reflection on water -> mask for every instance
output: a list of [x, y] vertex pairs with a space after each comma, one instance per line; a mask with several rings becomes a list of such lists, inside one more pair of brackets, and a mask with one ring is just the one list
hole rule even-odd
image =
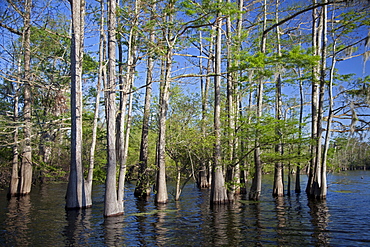
[[[0, 228], [0, 245], [5, 246], [197, 246], [355, 246], [370, 244], [370, 172], [363, 171], [328, 175], [329, 184], [327, 201], [308, 201], [304, 194], [298, 195], [294, 194], [290, 197], [271, 198], [272, 181], [267, 176], [264, 180], [263, 195], [260, 202], [251, 202], [243, 198], [238, 198], [234, 204], [209, 207], [209, 191], [199, 190], [193, 185], [185, 186], [180, 202], [171, 201], [165, 205], [155, 205], [152, 198], [148, 201], [137, 201], [133, 195], [134, 185], [128, 184], [126, 188], [125, 205], [125, 216], [103, 218], [103, 199], [104, 187], [100, 185], [95, 186], [93, 195], [94, 207], [89, 209], [65, 212], [64, 206], [65, 184], [52, 184], [34, 189], [31, 195], [6, 201], [6, 191], [0, 192], [0, 219], [3, 223]], [[302, 185], [306, 177], [302, 176]]]
[[317, 241], [316, 245], [322, 246], [326, 246], [330, 243], [329, 236], [328, 232], [326, 230], [328, 225], [329, 219], [329, 215], [327, 206], [325, 201], [310, 200], [308, 204], [308, 205], [310, 209], [310, 214], [312, 218], [311, 221], [314, 228], [314, 232], [313, 237], [318, 240]]
[[30, 195], [25, 196], [20, 198], [12, 198], [9, 200], [7, 217], [4, 222], [5, 231], [13, 233], [10, 235], [5, 235], [7, 242], [11, 242], [18, 246], [25, 245], [31, 245], [30, 238], [30, 231], [28, 227], [31, 221], [30, 216], [30, 210], [31, 206]]

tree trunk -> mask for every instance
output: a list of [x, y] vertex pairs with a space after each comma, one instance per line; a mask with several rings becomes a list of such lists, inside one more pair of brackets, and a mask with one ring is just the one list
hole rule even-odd
[[[211, 79], [212, 78], [208, 76], [205, 78], [205, 82], [203, 86], [203, 81], [202, 79], [201, 85], [202, 91], [201, 89], [202, 97], [202, 134], [205, 139], [206, 135], [206, 118], [208, 110], [207, 104], [209, 91], [209, 87]], [[207, 188], [211, 185], [209, 180], [211, 176], [210, 177], [209, 170], [209, 163], [208, 161], [203, 159], [201, 162], [201, 165], [199, 173], [199, 179], [198, 186], [201, 188]], [[214, 60], [213, 57], [214, 36], [213, 32], [210, 32], [209, 54], [207, 62], [207, 74], [211, 74], [212, 72], [212, 65]], [[201, 47], [202, 49], [202, 39], [200, 36]], [[201, 48], [200, 55], [201, 55], [201, 57], [203, 52]], [[200, 69], [202, 69], [202, 65], [200, 62]]]
[[[162, 82], [160, 88], [160, 103], [159, 126], [159, 134], [157, 148], [157, 173], [156, 188], [157, 192], [155, 198], [156, 203], [168, 203], [168, 197], [166, 179], [165, 148], [166, 150], [166, 123], [167, 113], [169, 101], [169, 94], [171, 75], [173, 55], [173, 51], [175, 42], [174, 37], [172, 37], [170, 27], [166, 27], [163, 37], [167, 44], [166, 49], [167, 49], [164, 63], [164, 67], [162, 70]], [[173, 22], [173, 14], [169, 12], [166, 18], [169, 24]], [[170, 1], [168, 5], [169, 10], [171, 10], [174, 8], [174, 2]]]
[[[302, 81], [300, 78], [299, 83], [300, 101], [299, 123], [299, 139], [303, 138], [302, 137], [302, 133], [303, 117], [303, 110], [304, 98]], [[295, 188], [295, 192], [297, 193], [301, 193], [300, 179], [301, 167], [301, 163], [298, 163], [296, 169], [297, 169], [296, 173]], [[302, 155], [301, 154], [302, 147], [302, 143], [300, 142], [299, 141], [298, 148], [298, 156]], [[301, 77], [299, 72], [299, 78]]]
[[[311, 125], [311, 138], [312, 142], [311, 147], [311, 157], [310, 164], [308, 168], [308, 181], [306, 189], [306, 193], [309, 195], [313, 194], [312, 187], [313, 189], [314, 168], [316, 163], [317, 143], [317, 134], [318, 118], [317, 120], [318, 112], [318, 80], [317, 76], [318, 72], [317, 70], [317, 66], [314, 66], [312, 70], [312, 94], [311, 111], [311, 115], [312, 120]], [[318, 34], [317, 27], [317, 14], [318, 10], [313, 8], [312, 13], [312, 45], [314, 53], [313, 55], [318, 55], [317, 49], [318, 45], [317, 34]], [[313, 0], [313, 4], [316, 4], [318, 2], [315, 0]]]
[[24, 29], [24, 91], [24, 102], [23, 107], [24, 129], [24, 140], [25, 140], [22, 153], [22, 160], [20, 170], [20, 175], [18, 195], [24, 195], [29, 194], [31, 190], [32, 180], [32, 161], [31, 132], [31, 87], [30, 83], [31, 79], [30, 65], [31, 55], [30, 39], [31, 33], [31, 16], [32, 0], [25, 0]]
[[[273, 196], [284, 196], [283, 172], [283, 165], [281, 161], [279, 159], [279, 161], [275, 163], [274, 181], [273, 192]], [[281, 77], [279, 73], [276, 85], [276, 118], [279, 122], [281, 119], [281, 110], [282, 106], [281, 93]], [[278, 156], [279, 156], [283, 153], [282, 147], [281, 140], [275, 147], [275, 151]], [[282, 135], [280, 130], [278, 128], [276, 131], [278, 136], [280, 140]]]
[[[147, 61], [147, 67], [146, 88], [144, 108], [143, 121], [142, 127], [141, 142], [139, 160], [139, 170], [138, 179], [135, 190], [134, 194], [135, 196], [145, 198], [149, 196], [151, 191], [150, 186], [148, 166], [148, 141], [149, 127], [150, 111], [150, 107], [152, 91], [153, 74], [154, 64], [154, 60], [152, 54], [149, 54]], [[155, 44], [155, 38], [154, 33], [152, 30], [150, 33], [150, 44], [153, 45]], [[155, 5], [152, 7], [155, 8]]]
[[123, 201], [118, 201], [116, 185], [116, 176], [117, 172], [116, 167], [117, 162], [116, 145], [116, 113], [117, 113], [115, 100], [116, 96], [116, 69], [116, 30], [117, 26], [116, 21], [116, 0], [109, 0], [108, 3], [108, 80], [106, 84], [106, 98], [105, 105], [106, 103], [107, 135], [108, 157], [107, 172], [105, 192], [104, 211], [104, 216], [111, 216], [123, 214]]
[[[228, 151], [227, 160], [228, 158], [226, 181], [230, 184], [227, 191], [229, 200], [233, 200], [235, 193], [239, 194], [240, 190], [236, 188], [235, 182], [239, 184], [240, 180], [239, 165], [232, 165], [234, 158], [235, 146], [234, 148], [234, 144], [238, 143], [235, 140], [235, 119], [236, 113], [235, 108], [235, 89], [234, 85], [235, 77], [235, 72], [231, 72], [232, 60], [233, 55], [232, 54], [232, 27], [231, 18], [229, 15], [226, 19], [226, 33], [227, 65], [227, 73], [226, 77], [227, 81], [227, 102], [228, 124]], [[226, 0], [229, 4], [230, 0]]]
[[90, 153], [89, 168], [87, 178], [85, 184], [86, 196], [87, 194], [86, 200], [88, 205], [92, 205], [92, 200], [91, 196], [93, 179], [93, 175], [95, 160], [95, 154], [97, 134], [97, 129], [99, 114], [100, 99], [101, 87], [105, 71], [104, 67], [105, 65], [106, 43], [106, 37], [104, 29], [104, 1], [101, 1], [100, 4], [101, 17], [100, 22], [100, 30], [99, 53], [99, 70], [98, 81], [96, 86], [97, 92], [95, 104], [94, 117], [92, 135], [92, 143], [90, 149]]
[[21, 83], [21, 56], [19, 56], [18, 61], [17, 68], [18, 66], [18, 73], [17, 82], [13, 84], [14, 99], [13, 104], [13, 115], [14, 113], [13, 119], [15, 126], [13, 137], [14, 144], [13, 147], [12, 172], [11, 175], [9, 190], [8, 193], [8, 197], [16, 196], [18, 195], [19, 183], [19, 155], [18, 138], [19, 130], [18, 126], [19, 114], [19, 102], [18, 87]]
[[[280, 197], [280, 196], [284, 196], [283, 169], [283, 164], [280, 158], [279, 161], [275, 163], [274, 182], [273, 191], [272, 195]], [[282, 83], [280, 70], [278, 76], [276, 83], [276, 102], [275, 117], [278, 122], [278, 125], [282, 117], [282, 96], [281, 91]], [[283, 149], [281, 140], [282, 136], [281, 132], [277, 127], [276, 132], [279, 139], [279, 143], [275, 147], [275, 151], [278, 157], [283, 154]], [[278, 25], [276, 28], [277, 44], [277, 48], [278, 56], [281, 57], [280, 36], [280, 30]], [[276, 0], [276, 12], [275, 10], [276, 23], [278, 23], [279, 17], [279, 0]], [[288, 174], [288, 175], [290, 179], [290, 174]]]
[[215, 66], [214, 89], [214, 99], [215, 103], [214, 108], [214, 131], [215, 135], [214, 158], [214, 162], [212, 172], [211, 197], [211, 204], [223, 204], [228, 202], [227, 194], [225, 186], [225, 180], [223, 174], [223, 167], [221, 163], [221, 123], [220, 119], [221, 107], [221, 95], [220, 91], [221, 83], [221, 56], [222, 44], [221, 35], [222, 21], [223, 20], [219, 19], [216, 25], [217, 28], [215, 54]]
[[[316, 133], [314, 141], [314, 146], [313, 150], [315, 150], [314, 156], [315, 156], [314, 160], [313, 169], [310, 173], [308, 186], [307, 190], [308, 196], [314, 198], [323, 199], [326, 197], [326, 189], [324, 189], [325, 195], [322, 195], [323, 187], [326, 187], [326, 175], [321, 173], [325, 170], [325, 173], [327, 168], [323, 169], [322, 158], [322, 127], [324, 102], [325, 82], [325, 78], [326, 76], [325, 71], [326, 69], [327, 39], [326, 35], [327, 31], [327, 15], [326, 4], [320, 13], [319, 24], [318, 29], [314, 28], [316, 40], [316, 47], [313, 49], [316, 50], [317, 54], [321, 56], [321, 61], [318, 68], [314, 71], [314, 77], [313, 88], [316, 87], [318, 99], [318, 107], [313, 106], [313, 113], [312, 111], [313, 118], [312, 125], [316, 124]], [[317, 80], [315, 72], [320, 72], [319, 80]], [[318, 86], [316, 81], [320, 81], [320, 85], [318, 89], [317, 88]], [[323, 184], [323, 177], [325, 181], [325, 184]], [[314, 115], [317, 117], [314, 120]], [[313, 94], [314, 97], [314, 91]]]
[[71, 136], [71, 157], [70, 172], [66, 200], [66, 208], [70, 209], [75, 208], [84, 208], [90, 206], [86, 204], [86, 195], [84, 181], [82, 158], [82, 114], [83, 110], [82, 97], [82, 65], [83, 61], [84, 17], [84, 1], [78, 0], [74, 0], [71, 2], [72, 16], [72, 39], [71, 62], [71, 117], [72, 121]]
[[[259, 134], [257, 130], [255, 145], [254, 155], [255, 169], [255, 173], [253, 179], [252, 184], [249, 195], [249, 199], [252, 200], [258, 201], [260, 197], [261, 193], [262, 185], [262, 162], [260, 157], [261, 153], [260, 149], [259, 138], [260, 132]], [[260, 119], [262, 115], [263, 103], [263, 80], [264, 79], [260, 78], [258, 88], [257, 105], [256, 114], [257, 120], [257, 124], [259, 124]], [[264, 0], [264, 6], [263, 29], [265, 31], [266, 27], [267, 17], [266, 19], [267, 11], [266, 0]], [[263, 34], [261, 42], [261, 52], [265, 54], [266, 38]]]

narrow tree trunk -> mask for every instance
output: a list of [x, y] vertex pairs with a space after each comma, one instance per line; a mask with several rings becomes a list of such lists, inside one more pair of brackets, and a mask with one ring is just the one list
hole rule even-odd
[[221, 94], [220, 90], [221, 84], [221, 57], [222, 43], [221, 36], [222, 20], [218, 19], [217, 25], [217, 29], [215, 53], [215, 66], [214, 89], [215, 93], [214, 94], [214, 130], [215, 136], [214, 157], [214, 161], [212, 173], [211, 196], [211, 204], [223, 204], [228, 201], [227, 194], [225, 186], [225, 180], [223, 174], [223, 167], [221, 163], [221, 123], [220, 119], [221, 107]]
[[[240, 194], [247, 194], [247, 187], [249, 171], [248, 162], [246, 162], [246, 156], [240, 162], [239, 168], [240, 180], [239, 178], [240, 188]], [[244, 0], [239, 0], [238, 2], [239, 10], [239, 14], [237, 20], [237, 45], [236, 49], [239, 56], [239, 54], [242, 48], [242, 34], [243, 16]], [[242, 85], [240, 82], [240, 90], [236, 94], [237, 99], [236, 100], [236, 107], [238, 107], [239, 119], [243, 119], [243, 109], [242, 94], [243, 90], [241, 89]], [[240, 153], [242, 154], [246, 153], [246, 148], [247, 144], [243, 137], [238, 140], [240, 143]], [[237, 82], [241, 76], [242, 78], [242, 70], [239, 71], [239, 78], [237, 78]], [[237, 68], [240, 64], [240, 58], [236, 62]], [[243, 128], [241, 128], [239, 133], [243, 133]]]
[[[311, 125], [311, 138], [312, 142], [311, 147], [311, 157], [310, 164], [308, 168], [308, 181], [306, 189], [306, 193], [309, 195], [313, 194], [312, 190], [314, 181], [314, 168], [316, 164], [317, 145], [317, 141], [318, 111], [318, 80], [317, 76], [318, 72], [317, 66], [314, 66], [312, 70], [312, 89], [311, 116], [312, 120]], [[318, 48], [317, 32], [318, 34], [317, 27], [317, 14], [318, 10], [313, 8], [312, 15], [312, 45], [314, 53], [313, 55], [318, 55], [317, 46]], [[318, 2], [315, 0], [313, 0], [313, 4], [316, 4]]]
[[[281, 161], [279, 159], [279, 161], [275, 163], [274, 181], [273, 192], [273, 196], [284, 196], [284, 192], [283, 173], [283, 165]], [[281, 77], [279, 73], [276, 85], [276, 118], [279, 122], [281, 119], [281, 110], [282, 106], [281, 93]], [[279, 156], [283, 153], [281, 141], [278, 141], [281, 143], [278, 143], [275, 147], [275, 151], [278, 156]], [[278, 128], [276, 131], [279, 138], [280, 140], [282, 135], [280, 130]]]
[[[13, 149], [12, 170], [10, 182], [8, 193], [8, 197], [17, 196], [18, 192], [19, 180], [19, 159], [18, 138], [19, 130], [18, 126], [19, 114], [19, 102], [18, 87], [21, 83], [21, 56], [19, 56], [17, 64], [18, 70], [17, 82], [13, 84], [14, 99], [13, 104], [13, 119], [15, 127], [13, 135], [13, 140], [14, 142]], [[24, 36], [22, 38], [22, 43], [23, 45]]]
[[175, 201], [179, 201], [179, 200], [181, 193], [180, 182], [181, 184], [181, 169], [178, 163], [176, 162], [177, 177], [176, 180], [176, 190]]
[[[283, 169], [283, 165], [281, 160], [279, 158], [279, 161], [275, 163], [274, 181], [273, 192], [273, 196], [284, 196]], [[282, 83], [280, 70], [278, 76], [276, 83], [276, 102], [275, 117], [278, 122], [278, 125], [281, 119], [282, 103], [282, 96], [281, 91]], [[275, 151], [278, 157], [283, 154], [283, 149], [281, 140], [282, 134], [279, 128], [277, 128], [276, 133], [279, 139], [279, 143], [275, 147]], [[279, 58], [281, 56], [280, 33], [280, 29], [278, 25], [276, 28], [277, 44], [277, 49]], [[276, 0], [276, 12], [275, 10], [276, 24], [279, 20], [279, 7], [280, 1]], [[288, 175], [290, 179], [290, 174], [288, 174]]]
[[[230, 185], [227, 192], [229, 200], [233, 199], [235, 194], [241, 191], [236, 187], [235, 182], [240, 183], [239, 165], [232, 165], [234, 158], [234, 154], [235, 150], [234, 143], [238, 143], [235, 140], [235, 117], [236, 113], [235, 108], [235, 86], [234, 88], [235, 73], [231, 72], [232, 60], [232, 27], [231, 18], [229, 15], [226, 20], [226, 37], [227, 67], [227, 76], [226, 74], [227, 82], [227, 102], [228, 124], [228, 152], [227, 159], [228, 159], [226, 180]], [[228, 3], [231, 3], [230, 0], [227, 0]]]
[[104, 27], [104, 1], [101, 1], [100, 4], [101, 17], [100, 22], [100, 29], [99, 52], [99, 72], [97, 84], [96, 86], [97, 92], [95, 103], [94, 117], [92, 133], [92, 143], [90, 149], [90, 153], [89, 168], [87, 178], [85, 184], [86, 195], [86, 200], [88, 205], [92, 205], [92, 196], [91, 198], [93, 179], [93, 175], [95, 160], [95, 154], [97, 134], [97, 129], [99, 114], [100, 99], [101, 87], [104, 75], [105, 70], [104, 68], [105, 64], [106, 42], [106, 37]]
[[86, 198], [84, 180], [82, 158], [82, 114], [83, 110], [82, 97], [82, 66], [83, 60], [84, 16], [84, 1], [78, 0], [74, 0], [71, 2], [72, 16], [72, 40], [71, 63], [71, 117], [72, 121], [71, 136], [71, 156], [70, 173], [66, 198], [66, 208], [70, 209], [73, 208], [84, 208], [90, 206], [86, 204]]
[[[139, 160], [139, 170], [138, 179], [135, 190], [134, 195], [138, 197], [147, 198], [150, 194], [150, 188], [148, 168], [148, 142], [149, 126], [150, 110], [150, 106], [152, 91], [153, 73], [154, 65], [154, 61], [153, 57], [150, 53], [147, 60], [147, 67], [146, 88], [144, 108], [143, 121], [142, 127], [141, 142]], [[155, 42], [154, 31], [150, 31], [150, 44], [154, 46]]]
[[32, 180], [32, 158], [31, 135], [31, 87], [30, 83], [31, 79], [30, 65], [31, 55], [30, 39], [31, 33], [31, 16], [32, 0], [25, 0], [24, 27], [24, 102], [23, 107], [24, 129], [24, 144], [22, 154], [22, 161], [20, 171], [19, 191], [18, 194], [23, 195], [29, 194], [31, 190]]
[[[299, 139], [303, 138], [302, 137], [302, 133], [303, 117], [303, 110], [304, 98], [302, 81], [300, 78], [299, 83], [300, 100], [300, 104], [299, 123]], [[300, 179], [301, 167], [301, 163], [298, 163], [296, 167], [297, 171], [296, 171], [295, 190], [296, 193], [301, 193]], [[301, 140], [298, 145], [298, 156], [302, 155], [301, 154], [302, 147]]]
[[[325, 199], [327, 194], [326, 166], [326, 162], [330, 139], [331, 127], [331, 123], [333, 116], [333, 96], [332, 92], [333, 78], [335, 63], [335, 58], [333, 55], [332, 61], [332, 65], [330, 71], [329, 99], [329, 116], [327, 120], [327, 128], [326, 132], [324, 149], [322, 154], [320, 178], [319, 178], [321, 186], [320, 187], [320, 193], [315, 196], [321, 199]], [[323, 39], [321, 55], [322, 57], [321, 73], [320, 77], [321, 95], [320, 99], [321, 109], [320, 114], [323, 115], [324, 94], [326, 74], [327, 45], [327, 5], [324, 5], [322, 13], [322, 26], [323, 24], [322, 33]], [[327, 3], [327, 0], [322, 0], [326, 3]], [[335, 52], [335, 44], [333, 49]], [[323, 117], [321, 115], [321, 120]]]
[[[206, 137], [206, 117], [208, 110], [207, 104], [209, 91], [209, 86], [211, 82], [211, 77], [207, 76], [205, 79], [205, 85], [202, 84], [202, 133], [203, 137]], [[202, 160], [201, 169], [199, 173], [199, 187], [202, 188], [208, 188], [211, 184], [211, 172], [209, 172], [210, 168], [209, 166], [209, 162], [205, 160]], [[208, 54], [207, 66], [206, 71], [207, 69], [207, 74], [211, 74], [213, 69], [212, 67], [214, 60], [214, 53], [213, 55], [214, 49], [214, 36], [213, 32], [210, 32], [209, 55]], [[202, 49], [201, 51], [201, 56], [202, 54]], [[201, 41], [200, 41], [202, 44], [202, 39]]]
[[[260, 197], [262, 188], [262, 163], [260, 155], [261, 155], [259, 139], [260, 132], [259, 134], [257, 130], [255, 145], [254, 156], [255, 167], [255, 171], [249, 195], [249, 199], [257, 201]], [[259, 124], [262, 115], [263, 103], [263, 80], [264, 79], [260, 78], [258, 87], [257, 106], [256, 112], [257, 122]], [[266, 0], [264, 0], [264, 5], [263, 30], [267, 29], [266, 28], [267, 16], [266, 18], [267, 12]], [[265, 54], [266, 44], [266, 38], [264, 34], [261, 41], [261, 52]]]

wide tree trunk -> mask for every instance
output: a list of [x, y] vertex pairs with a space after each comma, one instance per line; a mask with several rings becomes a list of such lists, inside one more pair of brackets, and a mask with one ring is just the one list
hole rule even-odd
[[[66, 208], [70, 209], [73, 208], [83, 208], [91, 206], [91, 204], [87, 204], [82, 161], [82, 114], [83, 110], [82, 97], [82, 73], [84, 28], [84, 0], [74, 0], [71, 2], [72, 16], [72, 38], [71, 61], [71, 117], [72, 121], [71, 136], [71, 155], [70, 172], [66, 198]], [[89, 203], [91, 203], [91, 199], [88, 199]]]
[[123, 214], [123, 201], [118, 201], [117, 190], [116, 185], [117, 181], [116, 177], [117, 171], [116, 167], [117, 163], [116, 144], [116, 115], [117, 111], [115, 98], [116, 98], [116, 47], [116, 30], [117, 26], [116, 15], [116, 0], [109, 0], [108, 3], [108, 80], [105, 88], [106, 94], [106, 98], [105, 102], [106, 106], [107, 132], [108, 159], [105, 191], [104, 212], [104, 216], [111, 216]]
[[169, 51], [166, 56], [165, 67], [163, 71], [165, 76], [163, 76], [164, 80], [161, 84], [160, 91], [160, 105], [159, 128], [159, 134], [157, 146], [157, 166], [156, 191], [155, 202], [160, 203], [167, 203], [168, 199], [166, 179], [165, 149], [166, 143], [166, 121], [168, 105], [169, 96], [170, 78], [167, 76], [170, 71], [168, 70], [171, 68], [172, 56]]
[[[165, 162], [166, 148], [166, 122], [169, 100], [169, 93], [171, 79], [171, 75], [173, 56], [173, 51], [175, 42], [175, 38], [171, 34], [171, 29], [168, 25], [164, 31], [163, 37], [166, 42], [166, 52], [164, 60], [164, 64], [162, 65], [161, 76], [162, 79], [160, 89], [160, 100], [159, 127], [159, 133], [157, 147], [157, 169], [156, 190], [155, 203], [167, 203], [168, 201], [167, 185], [166, 180], [166, 166]], [[169, 1], [168, 6], [169, 14], [166, 15], [166, 19], [169, 23], [173, 23], [173, 15], [171, 11], [174, 7], [174, 2]]]
[[[326, 187], [326, 172], [326, 168], [323, 168], [322, 157], [322, 133], [323, 129], [322, 126], [324, 107], [324, 101], [326, 70], [327, 39], [326, 35], [327, 31], [327, 10], [325, 5], [319, 13], [320, 15], [314, 13], [312, 18], [319, 17], [318, 27], [314, 22], [313, 30], [314, 50], [316, 54], [321, 56], [320, 64], [313, 69], [313, 80], [312, 121], [312, 134], [314, 146], [312, 149], [312, 160], [310, 173], [306, 191], [309, 197], [313, 198], [324, 199], [326, 196], [326, 188], [324, 190], [325, 195], [322, 195], [323, 187]], [[325, 174], [321, 174], [324, 170]]]

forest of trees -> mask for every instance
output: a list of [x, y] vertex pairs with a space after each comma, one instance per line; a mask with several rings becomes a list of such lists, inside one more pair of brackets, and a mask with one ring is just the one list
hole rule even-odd
[[[105, 217], [124, 213], [124, 185], [127, 180], [136, 181], [135, 196], [143, 200], [154, 192], [156, 203], [167, 203], [169, 199], [168, 182], [175, 183], [174, 199], [179, 201], [183, 185], [192, 180], [201, 188], [210, 188], [211, 204], [231, 203], [237, 194], [246, 194], [250, 200], [259, 201], [263, 174], [274, 173], [273, 196], [278, 197], [304, 191], [313, 199], [326, 199], [326, 173], [343, 170], [370, 168], [370, 142], [367, 134], [370, 128], [370, 76], [366, 70], [366, 62], [370, 55], [370, 0], [321, 0], [301, 1], [279, 0], [220, 0], [216, 1], [170, 0], [149, 1], [81, 0], [40, 1], [36, 0], [0, 0], [0, 172], [1, 186], [8, 189], [8, 196], [21, 196], [30, 193], [33, 184], [51, 181], [68, 181], [66, 208], [85, 208], [94, 205], [91, 196], [93, 182], [105, 183]], [[300, 188], [299, 173], [308, 175], [307, 188]]]

